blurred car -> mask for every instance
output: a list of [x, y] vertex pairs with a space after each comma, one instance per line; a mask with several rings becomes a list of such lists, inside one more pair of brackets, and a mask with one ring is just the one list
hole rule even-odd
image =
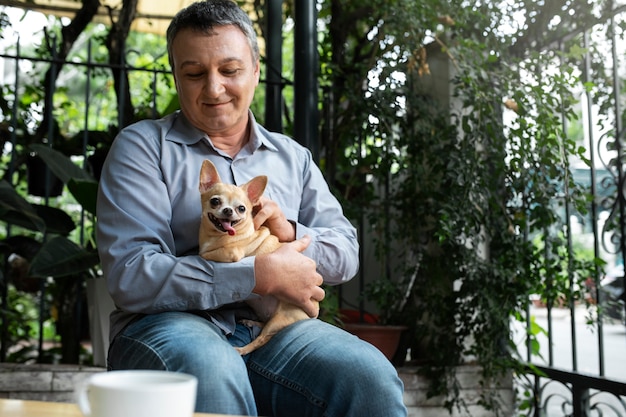
[[606, 275], [601, 279], [599, 289], [599, 304], [603, 309], [603, 316], [618, 320], [626, 326], [626, 293], [624, 285], [624, 266], [620, 265], [608, 271]]

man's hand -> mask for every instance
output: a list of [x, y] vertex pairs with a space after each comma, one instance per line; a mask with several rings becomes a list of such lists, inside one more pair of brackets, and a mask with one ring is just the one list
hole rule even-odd
[[258, 204], [254, 208], [253, 212], [254, 216], [253, 218], [255, 230], [257, 230], [263, 225], [269, 228], [272, 234], [278, 237], [280, 242], [291, 242], [295, 240], [295, 225], [288, 221], [277, 203], [265, 197], [261, 197]]
[[309, 236], [304, 237], [284, 245], [274, 252], [256, 257], [255, 262], [255, 272], [256, 284], [253, 292], [260, 295], [272, 295], [283, 301], [299, 306], [311, 317], [317, 317], [319, 313], [319, 307], [317, 302], [321, 301], [325, 295], [324, 291], [321, 287], [324, 278], [316, 271], [316, 265], [314, 261], [301, 253], [309, 245], [311, 240]]

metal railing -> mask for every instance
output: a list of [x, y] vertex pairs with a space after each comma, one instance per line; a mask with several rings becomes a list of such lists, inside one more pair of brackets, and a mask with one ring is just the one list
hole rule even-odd
[[[54, 149], [68, 147], [64, 142], [73, 141], [72, 150], [64, 152], [98, 179], [99, 175], [98, 169], [89, 162], [102, 144], [97, 141], [104, 138], [112, 142], [117, 126], [123, 126], [122, 118], [128, 103], [117, 97], [113, 88], [112, 70], [121, 71], [123, 81], [126, 75], [143, 77], [142, 85], [147, 85], [140, 102], [133, 103], [136, 114], [141, 109], [142, 117], [159, 118], [159, 109], [163, 110], [175, 95], [171, 71], [158, 64], [142, 67], [134, 67], [124, 63], [117, 66], [99, 62], [93, 57], [91, 42], [86, 45], [84, 59], [59, 60], [54, 55], [47, 58], [22, 53], [19, 38], [10, 48], [12, 52], [0, 51], [3, 102], [11, 111], [4, 110], [0, 123], [3, 128], [3, 139], [5, 164], [2, 168], [3, 178], [14, 186], [26, 175], [31, 182], [33, 174], [25, 169], [24, 159], [34, 153], [27, 146], [31, 143], [42, 143]], [[74, 240], [82, 246], [86, 245], [93, 222], [82, 208], [64, 195], [55, 195], [51, 181], [52, 173], [46, 165], [41, 173], [43, 188], [38, 191], [28, 191], [34, 201], [43, 205], [62, 206], [76, 221], [77, 231], [73, 232]], [[0, 361], [5, 361], [12, 347], [8, 336], [9, 318], [8, 283], [11, 277], [15, 279], [10, 258], [3, 261], [4, 267], [1, 300], [2, 339], [0, 345]], [[37, 361], [49, 361], [44, 357], [44, 323], [52, 308], [49, 291], [52, 280], [41, 279], [33, 297], [38, 304], [39, 325], [38, 334]], [[80, 335], [85, 325], [86, 299], [84, 277], [76, 280], [78, 298], [76, 302], [74, 316], [75, 334]], [[42, 77], [42, 71], [47, 71], [51, 79], [60, 78], [60, 82], [45, 86], [33, 87]], [[42, 108], [21, 97], [46, 97], [49, 102]], [[8, 223], [5, 232], [7, 238], [23, 232]], [[48, 120], [48, 126], [45, 132], [36, 132], [43, 120]], [[47, 234], [40, 236], [32, 231], [26, 234], [44, 242]], [[59, 132], [60, 122], [73, 124], [65, 127], [66, 132]], [[64, 110], [78, 113], [74, 115], [62, 114]]]
[[[576, 221], [565, 202], [565, 229], [568, 236], [568, 253], [572, 253], [572, 239], [584, 237], [594, 256], [607, 262], [605, 268], [596, 268], [596, 275], [588, 279], [587, 300], [574, 299], [574, 278], [570, 277], [571, 293], [565, 305], [529, 306], [526, 316], [526, 327], [522, 332], [529, 332], [532, 325], [539, 323], [545, 332], [541, 339], [541, 355], [531, 353], [533, 348], [528, 337], [526, 349], [526, 373], [518, 378], [521, 403], [528, 407], [519, 414], [538, 416], [626, 416], [626, 367], [623, 358], [626, 353], [626, 328], [624, 304], [624, 261], [626, 253], [626, 208], [624, 151], [626, 144], [626, 134], [623, 129], [622, 89], [624, 68], [624, 32], [620, 28], [626, 16], [623, 10], [617, 9], [607, 21], [564, 37], [556, 47], [561, 49], [564, 40], [578, 42], [583, 53], [578, 65], [581, 70], [581, 83], [598, 85], [604, 81], [597, 79], [599, 69], [592, 70], [591, 36], [601, 32], [609, 54], [605, 56], [609, 95], [610, 99], [600, 104], [589, 89], [582, 94], [582, 120], [591, 167], [577, 172], [576, 180], [588, 186], [593, 198], [586, 218]], [[603, 130], [599, 129], [599, 117], [603, 117]]]

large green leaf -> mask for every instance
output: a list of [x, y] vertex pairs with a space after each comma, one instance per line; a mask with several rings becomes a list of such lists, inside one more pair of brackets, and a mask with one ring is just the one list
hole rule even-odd
[[0, 220], [10, 224], [22, 227], [30, 230], [42, 232], [46, 231], [46, 223], [39, 215], [34, 207], [30, 203], [17, 193], [13, 187], [6, 180], [0, 180]]
[[41, 144], [33, 144], [30, 148], [34, 151], [43, 159], [55, 176], [68, 185], [68, 189], [73, 196], [82, 207], [91, 214], [95, 215], [95, 211], [98, 183], [88, 172], [82, 169], [72, 162], [70, 158], [60, 152]]
[[42, 246], [42, 243], [34, 237], [22, 235], [13, 235], [15, 236], [10, 236], [0, 241], [0, 253], [6, 256], [12, 254], [16, 254], [26, 259], [30, 262], [36, 255]]
[[46, 228], [46, 232], [50, 234], [57, 234], [66, 236], [77, 227], [73, 219], [64, 211], [58, 208], [42, 205], [32, 204], [38, 216], [45, 222]]
[[97, 253], [87, 251], [68, 239], [63, 237], [58, 236], [47, 241], [32, 261], [30, 269], [30, 275], [36, 277], [62, 277], [77, 274], [95, 266], [99, 263], [99, 258]]
[[96, 212], [96, 203], [97, 197], [98, 185], [97, 181], [73, 179], [68, 182], [68, 189], [77, 201], [85, 210], [95, 216]]
[[68, 157], [62, 153], [43, 144], [33, 144], [29, 147], [45, 162], [52, 172], [57, 177], [66, 184], [72, 179], [90, 180], [94, 180], [87, 172], [79, 167]]

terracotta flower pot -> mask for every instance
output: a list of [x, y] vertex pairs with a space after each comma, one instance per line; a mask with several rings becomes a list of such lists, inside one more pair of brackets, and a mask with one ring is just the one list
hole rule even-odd
[[397, 351], [401, 335], [407, 328], [406, 326], [372, 324], [368, 323], [345, 323], [343, 328], [347, 331], [355, 335], [361, 339], [370, 343], [376, 347], [391, 361]]

